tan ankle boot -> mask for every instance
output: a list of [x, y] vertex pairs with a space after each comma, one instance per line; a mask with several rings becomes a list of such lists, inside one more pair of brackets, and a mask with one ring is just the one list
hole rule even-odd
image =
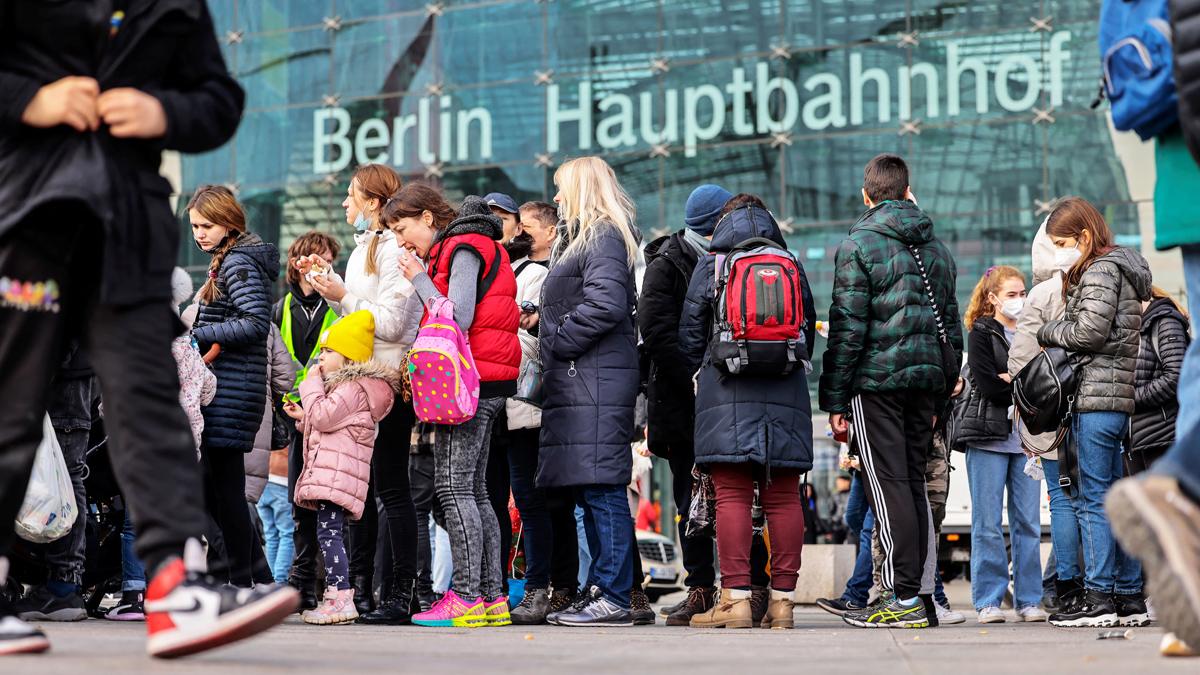
[[767, 612], [761, 623], [762, 628], [777, 629], [794, 629], [794, 601], [789, 597], [777, 597], [773, 595], [769, 602]]
[[697, 628], [751, 628], [753, 624], [751, 607], [749, 598], [739, 599], [733, 599], [731, 590], [722, 588], [719, 597], [711, 610], [692, 616], [689, 626]]

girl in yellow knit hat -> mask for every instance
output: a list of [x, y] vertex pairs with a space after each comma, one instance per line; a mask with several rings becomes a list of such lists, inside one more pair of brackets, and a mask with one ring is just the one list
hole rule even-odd
[[399, 388], [398, 372], [383, 363], [372, 360], [375, 328], [373, 315], [367, 311], [359, 311], [342, 318], [320, 336], [318, 362], [298, 388], [302, 404], [287, 403], [284, 411], [297, 422], [304, 438], [304, 470], [295, 486], [296, 505], [318, 511], [318, 543], [325, 565], [326, 582], [323, 604], [303, 614], [303, 621], [314, 624], [340, 624], [354, 621], [357, 617], [343, 536], [345, 519], [357, 520], [362, 514], [369, 484], [371, 459], [377, 425], [390, 411]]

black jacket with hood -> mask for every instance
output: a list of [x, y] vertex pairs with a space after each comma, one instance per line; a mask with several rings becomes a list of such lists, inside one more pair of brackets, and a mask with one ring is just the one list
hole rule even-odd
[[1143, 313], [1139, 351], [1135, 375], [1135, 412], [1132, 423], [1132, 449], [1155, 455], [1161, 454], [1173, 443], [1175, 436], [1175, 424], [1179, 409], [1177, 394], [1184, 357], [1189, 343], [1187, 319], [1169, 298], [1155, 298]]
[[[119, 30], [109, 37], [113, 3], [88, 0], [5, 0], [0, 3], [0, 181], [0, 236], [49, 203], [74, 202], [92, 212], [105, 230], [101, 300], [116, 304], [171, 299], [170, 277], [178, 255], [180, 228], [169, 204], [170, 184], [158, 174], [162, 151], [203, 152], [217, 148], [232, 137], [238, 125], [244, 101], [243, 91], [227, 71], [204, 0], [127, 0]], [[97, 132], [78, 132], [64, 124], [44, 130], [27, 126], [20, 119], [40, 87], [68, 76], [95, 77], [102, 91], [120, 87], [133, 87], [158, 98], [166, 115], [166, 135], [157, 139], [115, 139], [103, 123]]]
[[1038, 342], [1044, 347], [1061, 347], [1071, 353], [1079, 385], [1074, 409], [1079, 412], [1109, 411], [1133, 414], [1135, 410], [1135, 371], [1138, 356], [1143, 302], [1151, 297], [1151, 274], [1148, 263], [1139, 253], [1129, 248], [1118, 247], [1092, 261], [1080, 279], [1068, 292], [1065, 319], [1047, 322], [1038, 332]]
[[1013, 403], [1012, 385], [997, 375], [1007, 372], [1009, 344], [1002, 325], [992, 316], [984, 316], [975, 321], [968, 336], [968, 366], [971, 385], [966, 406], [963, 413], [962, 426], [956, 441], [969, 446], [1003, 440], [1009, 437], [1013, 429], [1013, 424], [1008, 412]]
[[251, 452], [263, 416], [267, 393], [267, 341], [270, 331], [272, 312], [270, 285], [279, 272], [279, 255], [275, 245], [263, 242], [256, 234], [244, 234], [226, 256], [218, 272], [217, 283], [219, 297], [210, 304], [201, 303], [192, 333], [204, 354], [214, 344], [219, 344], [222, 350], [212, 366], [218, 380], [217, 391], [212, 403], [203, 409], [205, 424], [202, 442], [203, 448]]
[[[713, 363], [709, 351], [715, 300], [715, 254], [700, 258], [691, 279], [679, 327], [679, 345], [690, 372], [699, 370], [695, 430], [695, 457], [698, 464], [727, 464], [752, 463], [769, 468], [784, 468], [803, 472], [811, 469], [813, 460], [812, 414], [805, 368], [798, 368], [789, 375], [781, 377], [733, 376], [723, 374]], [[786, 243], [776, 222], [766, 210], [744, 206], [729, 213], [717, 224], [710, 249], [711, 253], [726, 253], [745, 240], [757, 237], [768, 238], [786, 250]], [[811, 356], [811, 346], [815, 338], [815, 306], [807, 277], [800, 265], [803, 313], [805, 318], [802, 334]]]
[[646, 267], [643, 278], [638, 308], [638, 321], [643, 351], [650, 361], [647, 387], [648, 443], [651, 451], [660, 456], [669, 456], [672, 446], [679, 444], [691, 445], [693, 437], [695, 398], [692, 374], [679, 347], [679, 323], [690, 280], [701, 254], [687, 241], [685, 229], [655, 240], [645, 247]]

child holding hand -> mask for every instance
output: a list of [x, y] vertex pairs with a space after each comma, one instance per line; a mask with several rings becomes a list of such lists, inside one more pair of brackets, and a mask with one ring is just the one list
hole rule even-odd
[[356, 520], [362, 516], [370, 477], [371, 457], [378, 423], [390, 412], [399, 384], [399, 375], [394, 369], [373, 360], [374, 320], [370, 312], [358, 310], [329, 327], [320, 337], [318, 363], [299, 386], [301, 404], [287, 403], [284, 412], [297, 421], [304, 438], [304, 469], [295, 488], [295, 502], [299, 506], [317, 511], [318, 541], [325, 565], [326, 584], [322, 605], [301, 615], [305, 623], [327, 625], [353, 622], [357, 617], [343, 534], [346, 519]]

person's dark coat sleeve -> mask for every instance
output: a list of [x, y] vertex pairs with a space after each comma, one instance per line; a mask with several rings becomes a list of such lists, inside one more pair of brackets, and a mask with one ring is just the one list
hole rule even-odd
[[1039, 343], [1044, 347], [1060, 347], [1070, 351], [1088, 353], [1098, 352], [1105, 344], [1112, 331], [1112, 325], [1118, 312], [1120, 288], [1119, 270], [1112, 264], [1098, 263], [1084, 273], [1079, 283], [1078, 296], [1078, 309], [1073, 320], [1057, 320], [1048, 322], [1038, 332]]
[[1012, 405], [1012, 385], [999, 377], [999, 373], [1007, 372], [1007, 364], [1001, 364], [996, 362], [993, 346], [994, 335], [984, 329], [976, 329], [969, 332], [968, 345], [969, 358], [968, 362], [974, 385], [985, 398], [995, 405], [1006, 407]]
[[707, 347], [712, 317], [712, 305], [710, 301], [712, 286], [713, 265], [710, 258], [701, 260], [694, 270], [684, 302], [678, 328], [678, 344], [685, 371], [689, 378], [697, 372], [702, 364]]
[[[4, 92], [0, 99], [0, 132], [18, 132], [23, 124], [21, 119], [26, 109], [43, 84], [27, 75], [0, 68], [0, 92]], [[4, 49], [9, 40], [13, 29], [10, 2], [2, 2], [0, 6], [0, 49]]]
[[177, 50], [170, 71], [175, 74], [170, 85], [146, 91], [161, 101], [167, 120], [167, 128], [163, 143], [163, 148], [190, 153], [205, 152], [219, 147], [231, 138], [237, 129], [244, 104], [244, 92], [228, 71], [215, 36], [207, 6], [203, 4], [196, 29], [185, 37]]
[[601, 234], [594, 250], [582, 255], [583, 301], [565, 317], [552, 343], [555, 356], [562, 360], [575, 360], [585, 353], [620, 322], [629, 318], [631, 308], [627, 306], [629, 275], [629, 266], [623, 242], [616, 232]]
[[857, 244], [848, 238], [839, 247], [835, 256], [834, 292], [830, 313], [830, 326], [819, 393], [822, 409], [830, 413], [848, 413], [859, 360], [866, 344], [871, 299], [870, 276], [860, 257]]
[[265, 344], [269, 333], [271, 310], [270, 298], [266, 290], [267, 284], [259, 267], [247, 257], [232, 252], [225, 260], [221, 271], [229, 298], [229, 306], [236, 314], [219, 323], [208, 324], [195, 329], [194, 336], [202, 345], [220, 344], [227, 347], [240, 345]]
[[682, 308], [676, 298], [676, 271], [669, 260], [659, 258], [652, 261], [645, 270], [638, 310], [639, 327], [645, 350], [661, 371], [671, 378], [689, 378], [694, 372], [688, 372], [680, 351], [678, 335]]
[[802, 307], [804, 320], [803, 332], [808, 353], [807, 358], [811, 360], [815, 351], [816, 329], [816, 316], [815, 301], [807, 275], [801, 265], [801, 285]]
[[1159, 350], [1157, 355], [1162, 371], [1151, 380], [1135, 388], [1135, 407], [1138, 412], [1168, 405], [1176, 398], [1187, 342], [1186, 329], [1175, 316], [1166, 316], [1156, 322], [1153, 330], [1157, 333], [1157, 342]]

